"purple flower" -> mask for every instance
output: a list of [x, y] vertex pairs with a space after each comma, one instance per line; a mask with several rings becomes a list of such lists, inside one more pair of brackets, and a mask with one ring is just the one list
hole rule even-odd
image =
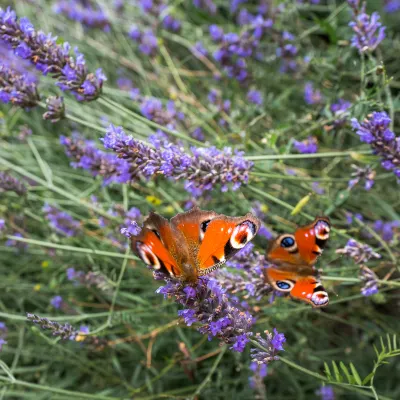
[[61, 308], [63, 303], [63, 299], [60, 295], [54, 297], [50, 300], [50, 304], [56, 309], [60, 309]]
[[134, 221], [130, 221], [129, 225], [126, 226], [120, 229], [121, 234], [129, 238], [132, 236], [138, 235], [141, 230], [141, 229], [138, 224]]
[[366, 4], [364, 1], [360, 8], [360, 1], [348, 0], [348, 2], [353, 11], [352, 21], [348, 24], [353, 30], [354, 34], [351, 40], [351, 46], [357, 48], [360, 53], [370, 52], [376, 49], [378, 45], [382, 42], [385, 37], [385, 27], [381, 25], [379, 13], [375, 12], [370, 15], [366, 14]]
[[343, 126], [346, 122], [349, 115], [348, 109], [353, 105], [351, 103], [345, 100], [340, 98], [337, 102], [331, 105], [330, 109], [333, 114], [337, 119], [333, 122], [334, 126], [338, 128], [342, 126]]
[[323, 100], [323, 98], [321, 92], [313, 87], [313, 85], [311, 82], [307, 82], [304, 88], [304, 98], [307, 104], [312, 105], [317, 104], [321, 104]]
[[8, 334], [8, 329], [5, 323], [4, 322], [0, 322], [0, 351], [2, 350], [2, 346], [8, 342], [4, 339], [6, 339]]
[[171, 15], [167, 15], [163, 20], [162, 23], [164, 28], [172, 32], [179, 32], [181, 28], [181, 22], [172, 16]]
[[77, 337], [78, 331], [71, 326], [71, 325], [67, 323], [63, 325], [56, 322], [43, 317], [40, 317], [34, 314], [27, 313], [27, 319], [37, 325], [38, 325], [43, 329], [47, 330], [51, 330], [54, 336], [58, 336], [64, 340], [65, 340]]
[[382, 236], [383, 240], [387, 242], [391, 242], [394, 238], [395, 234], [395, 229], [400, 227], [400, 221], [384, 222], [380, 220], [376, 220], [373, 226], [374, 231], [378, 233]]
[[265, 364], [259, 364], [256, 362], [251, 362], [250, 366], [251, 371], [253, 371], [253, 376], [249, 378], [249, 381], [250, 387], [254, 389], [260, 394], [260, 398], [265, 398], [266, 396], [266, 389], [263, 380], [267, 375], [268, 370], [268, 366]]
[[264, 364], [268, 365], [271, 361], [280, 359], [277, 355], [278, 351], [283, 351], [283, 344], [286, 340], [284, 334], [280, 333], [274, 327], [274, 334], [272, 334], [268, 331], [265, 331], [265, 339], [258, 333], [256, 334], [255, 339], [259, 346], [255, 348], [251, 348], [252, 361], [259, 365]]
[[65, 107], [63, 97], [55, 96], [51, 96], [46, 99], [47, 111], [43, 115], [43, 119], [48, 120], [49, 120], [53, 123], [57, 122], [61, 119], [65, 118]]
[[331, 385], [327, 385], [325, 386], [321, 386], [321, 388], [315, 392], [319, 397], [320, 395], [321, 400], [335, 400], [335, 396], [333, 388]]
[[297, 151], [304, 154], [312, 153], [316, 153], [318, 150], [318, 145], [317, 140], [315, 137], [310, 136], [308, 139], [301, 141], [294, 140], [293, 144]]
[[199, 41], [198, 43], [197, 41], [193, 49], [202, 55], [206, 57], [208, 56], [208, 50], [204, 47], [203, 43]]
[[174, 298], [174, 301], [182, 305], [186, 308], [179, 311], [178, 315], [183, 318], [186, 324], [190, 326], [194, 323], [198, 324], [198, 331], [203, 334], [208, 335], [209, 339], [215, 337], [224, 343], [229, 344], [231, 349], [239, 352], [243, 351], [248, 339], [253, 334], [250, 330], [254, 322], [253, 318], [248, 312], [238, 309], [236, 305], [231, 302], [223, 289], [216, 280], [203, 277], [200, 278], [195, 286], [183, 286], [181, 282], [174, 282], [160, 272], [154, 272], [155, 279], [165, 279], [168, 283], [164, 286], [159, 288], [157, 292], [169, 298]]
[[119, 158], [115, 155], [97, 149], [92, 141], [85, 141], [79, 134], [75, 134], [71, 137], [60, 136], [60, 143], [65, 147], [66, 155], [72, 159], [71, 166], [75, 168], [82, 168], [90, 171], [93, 176], [101, 176], [105, 185], [113, 182], [122, 183], [128, 182], [130, 178], [129, 165], [125, 160]]
[[351, 120], [353, 129], [360, 137], [361, 141], [370, 144], [375, 154], [379, 155], [381, 158], [381, 164], [385, 169], [393, 171], [396, 177], [400, 179], [400, 137], [396, 137], [390, 127], [391, 120], [385, 112], [374, 112], [373, 114], [369, 115], [367, 119], [360, 123], [354, 118]]
[[286, 339], [283, 333], [278, 333], [278, 332], [275, 327], [274, 330], [274, 335], [271, 341], [271, 343], [275, 350], [279, 351], [283, 351], [283, 344], [286, 340]]
[[316, 193], [320, 195], [326, 194], [325, 193], [325, 189], [321, 186], [319, 182], [313, 182], [312, 185], [312, 190]]
[[17, 179], [10, 175], [6, 172], [0, 172], [0, 193], [10, 191], [15, 192], [17, 195], [21, 196], [25, 195], [27, 190], [25, 185], [22, 183]]
[[4, 219], [0, 219], [0, 233], [5, 230], [5, 221]]
[[[40, 97], [38, 93], [36, 83], [28, 78], [23, 74], [20, 74], [16, 71], [9, 68], [4, 65], [0, 65], [0, 101], [17, 105], [23, 108], [31, 108], [36, 106], [40, 100]], [[0, 31], [1, 33], [1, 26]]]
[[335, 253], [345, 255], [354, 259], [354, 261], [358, 264], [366, 262], [372, 258], [381, 258], [381, 255], [374, 251], [371, 247], [366, 244], [362, 244], [350, 238], [344, 248], [337, 249]]
[[157, 38], [154, 33], [150, 28], [145, 31], [141, 31], [137, 26], [133, 26], [129, 33], [130, 38], [137, 42], [139, 45], [139, 50], [146, 55], [151, 56], [155, 56], [158, 51], [158, 42]]
[[[54, 78], [58, 80], [57, 85], [64, 91], [71, 91], [78, 101], [91, 101], [96, 99], [101, 93], [102, 84], [105, 79], [104, 75], [97, 72], [96, 74], [88, 73], [83, 55], [75, 48], [75, 58], [69, 55], [70, 46], [66, 41], [62, 46], [57, 44], [56, 39], [51, 34], [47, 35], [41, 31], [35, 31], [32, 25], [27, 18], [21, 18], [18, 22], [15, 12], [8, 7], [6, 11], [0, 9], [0, 40], [7, 44], [14, 49], [14, 52], [22, 58], [29, 59], [44, 75], [49, 74]], [[91, 86], [90, 92], [86, 89]]]
[[384, 10], [388, 13], [392, 13], [396, 12], [400, 10], [400, 0], [386, 0], [385, 3]]
[[65, 15], [68, 19], [76, 21], [87, 27], [92, 28], [96, 28], [101, 29], [107, 32], [110, 30], [110, 22], [104, 11], [97, 5], [94, 8], [89, 2], [80, 0], [59, 0], [54, 3], [53, 9], [55, 13]]
[[49, 222], [50, 226], [57, 231], [61, 232], [67, 236], [75, 236], [80, 230], [80, 225], [79, 221], [74, 220], [69, 214], [58, 209], [57, 208], [46, 203], [43, 209], [46, 218]]
[[374, 183], [375, 176], [376, 174], [374, 170], [369, 166], [362, 168], [352, 164], [351, 166], [354, 170], [355, 171], [351, 173], [352, 179], [349, 181], [348, 186], [351, 189], [357, 185], [360, 181], [364, 181], [364, 187], [367, 191], [371, 189]]
[[263, 103], [263, 97], [260, 91], [254, 90], [249, 90], [247, 94], [247, 99], [252, 103], [261, 106]]
[[81, 271], [77, 271], [73, 268], [67, 268], [67, 279], [73, 282], [76, 286], [80, 285], [88, 287], [86, 288], [94, 287], [101, 290], [105, 292], [111, 292], [112, 289], [107, 279], [104, 275], [97, 271], [91, 271], [87, 272]]
[[217, 183], [223, 187], [231, 185], [233, 190], [239, 189], [240, 185], [248, 182], [248, 176], [253, 164], [243, 158], [243, 153], [237, 152], [233, 156], [231, 149], [227, 148], [221, 151], [213, 147], [209, 148], [191, 148], [191, 154], [185, 153], [182, 147], [165, 141], [156, 150], [136, 140], [131, 136], [127, 137], [121, 127], [115, 127], [111, 125], [108, 130], [103, 140], [105, 147], [113, 150], [130, 165], [131, 180], [137, 180], [140, 176], [148, 178], [152, 177], [157, 173], [176, 180], [187, 180], [195, 187], [205, 190], [211, 190]]
[[378, 278], [376, 274], [370, 269], [364, 265], [360, 265], [360, 278], [364, 285], [361, 289], [361, 293], [365, 296], [367, 297], [378, 293], [379, 289], [378, 288]]

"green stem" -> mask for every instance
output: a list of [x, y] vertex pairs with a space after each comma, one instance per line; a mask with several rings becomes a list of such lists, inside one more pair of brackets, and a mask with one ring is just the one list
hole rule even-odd
[[17, 385], [29, 388], [35, 390], [45, 391], [58, 394], [67, 396], [67, 398], [89, 399], [102, 400], [116, 400], [129, 399], [129, 397], [114, 397], [104, 396], [96, 394], [91, 394], [80, 392], [75, 392], [63, 389], [42, 385], [27, 382], [15, 379], [13, 380], [4, 376], [0, 376], [0, 381], [5, 382], [11, 385]]
[[323, 153], [301, 154], [293, 154], [271, 155], [249, 156], [243, 157], [247, 160], [254, 161], [281, 160], [296, 159], [311, 159], [318, 158], [341, 157], [346, 157], [358, 154], [372, 154], [372, 150], [365, 150], [361, 151], [357, 151], [329, 152]]
[[81, 253], [91, 254], [92, 255], [105, 256], [117, 258], [125, 258], [132, 260], [138, 260], [137, 256], [131, 256], [123, 254], [93, 249], [78, 247], [67, 245], [62, 245], [54, 243], [48, 242], [32, 239], [23, 238], [16, 236], [10, 235], [6, 235], [8, 239], [17, 241], [49, 248], [76, 252]]
[[78, 204], [82, 205], [91, 210], [102, 216], [106, 217], [111, 220], [119, 221], [120, 219], [112, 216], [105, 211], [88, 202], [73, 195], [71, 193], [64, 190], [51, 184], [27, 171], [23, 168], [15, 165], [11, 163], [4, 158], [0, 157], [0, 164], [2, 164], [13, 170], [21, 175], [26, 177], [34, 181], [52, 191], [59, 194], [64, 197], [69, 199]]

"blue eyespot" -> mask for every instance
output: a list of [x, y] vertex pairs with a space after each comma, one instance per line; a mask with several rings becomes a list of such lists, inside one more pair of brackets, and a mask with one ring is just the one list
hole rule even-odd
[[292, 247], [295, 243], [294, 239], [291, 237], [287, 237], [283, 238], [281, 242], [281, 246], [285, 248], [290, 247]]
[[277, 281], [276, 284], [278, 288], [283, 290], [287, 290], [291, 288], [291, 285], [286, 282], [282, 281]]

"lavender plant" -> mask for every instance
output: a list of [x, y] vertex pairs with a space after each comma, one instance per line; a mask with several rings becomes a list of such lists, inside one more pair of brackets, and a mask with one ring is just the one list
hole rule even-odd
[[[399, 260], [398, 137], [398, 46], [396, 2], [268, 1], [99, 1], [86, 0], [33, 2], [10, 0], [0, 12], [0, 238], [1, 308], [0, 312], [1, 398], [95, 398], [111, 400], [130, 398], [209, 398], [234, 399], [291, 398], [378, 398], [384, 400], [400, 398], [396, 371], [399, 343], [393, 333], [399, 331]], [[232, 216], [254, 213], [262, 222], [257, 238], [218, 270], [189, 285], [148, 269], [132, 254], [131, 240], [152, 210], [168, 219], [194, 206]], [[267, 249], [273, 239], [311, 221], [316, 215], [328, 215], [332, 224], [328, 243], [315, 268], [331, 302], [321, 311], [282, 295], [279, 299], [265, 277]], [[299, 237], [295, 261], [304, 251], [304, 241]], [[284, 266], [295, 272], [298, 266]]]

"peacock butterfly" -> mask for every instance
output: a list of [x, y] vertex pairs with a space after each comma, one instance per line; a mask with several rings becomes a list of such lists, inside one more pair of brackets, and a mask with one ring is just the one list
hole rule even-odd
[[267, 251], [266, 259], [274, 265], [265, 269], [265, 278], [275, 290], [289, 294], [293, 298], [309, 303], [314, 307], [323, 307], [328, 305], [329, 301], [328, 295], [321, 283], [316, 276], [316, 271], [314, 266], [322, 252], [328, 239], [331, 225], [328, 217], [316, 217], [312, 223], [298, 228], [293, 234], [283, 234], [279, 236], [272, 242]]
[[151, 213], [149, 217], [145, 220], [143, 228], [139, 234], [131, 237], [131, 245], [133, 250], [147, 265], [182, 281], [193, 283], [197, 281], [198, 277], [212, 272], [232, 257], [250, 241], [254, 238], [260, 228], [260, 221], [250, 213], [242, 217], [230, 217], [211, 211], [204, 211], [194, 207], [190, 211], [178, 214], [169, 221], [156, 213]]

